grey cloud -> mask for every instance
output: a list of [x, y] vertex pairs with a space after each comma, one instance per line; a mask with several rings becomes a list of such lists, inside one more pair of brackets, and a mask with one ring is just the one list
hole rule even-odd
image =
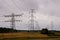
[[[27, 9], [29, 11], [32, 8], [37, 10], [37, 14], [38, 14], [40, 15], [43, 14], [44, 15], [45, 14], [45, 17], [46, 15], [49, 15], [49, 16], [59, 17], [59, 19], [57, 19], [59, 21], [60, 18], [60, 0], [0, 0], [0, 15], [11, 14], [13, 11], [16, 15], [17, 13], [21, 13], [22, 10], [24, 12], [24, 11], [27, 12]], [[45, 20], [43, 20], [44, 21], [42, 25], [45, 24], [47, 25], [48, 23], [45, 22]], [[25, 16], [29, 16], [29, 15], [27, 15], [28, 13], [25, 13]], [[40, 20], [42, 19], [39, 19], [39, 22], [41, 22]], [[38, 13], [38, 10], [40, 13]], [[51, 20], [52, 18], [49, 18]], [[41, 16], [40, 18], [42, 18]], [[23, 20], [24, 20], [24, 17]], [[3, 24], [3, 23], [0, 23]], [[26, 19], [26, 17], [25, 18]], [[6, 25], [8, 25], [6, 24]], [[58, 24], [58, 25], [60, 25]], [[42, 12], [42, 13], [41, 13]], [[39, 16], [38, 16], [39, 17]], [[1, 19], [1, 18], [0, 18]], [[56, 18], [55, 18], [56, 19]], [[25, 21], [26, 21], [26, 20]], [[45, 23], [44, 22], [45, 22]], [[20, 27], [19, 27], [20, 28]], [[18, 29], [18, 28], [17, 29]], [[24, 29], [24, 28], [23, 28]]]

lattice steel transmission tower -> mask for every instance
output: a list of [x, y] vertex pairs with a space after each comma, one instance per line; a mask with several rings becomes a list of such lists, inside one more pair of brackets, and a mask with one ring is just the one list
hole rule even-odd
[[30, 26], [33, 31], [34, 29], [34, 9], [31, 9], [31, 14], [30, 12], [31, 16], [31, 20], [29, 21], [31, 21], [31, 25]]
[[55, 29], [54, 28], [54, 25], [52, 20], [51, 22], [51, 30]]
[[34, 12], [35, 14], [34, 9], [32, 9], [28, 12], [30, 13], [30, 18], [32, 19], [29, 20], [30, 24], [28, 26], [28, 30], [35, 30], [35, 28], [34, 24], [36, 23], [38, 27], [38, 22], [33, 18], [35, 18], [34, 14]]
[[15, 29], [15, 21], [21, 22], [23, 20], [15, 20], [15, 17], [21, 16], [20, 17], [24, 14], [15, 15], [13, 12], [11, 15], [4, 15], [4, 17], [11, 17], [11, 20], [4, 21], [7, 22], [11, 22], [11, 28], [14, 29]]

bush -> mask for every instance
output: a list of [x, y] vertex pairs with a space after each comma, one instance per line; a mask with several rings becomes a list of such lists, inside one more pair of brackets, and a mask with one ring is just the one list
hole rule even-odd
[[41, 32], [43, 34], [48, 34], [48, 29], [46, 28], [44, 29], [42, 29]]

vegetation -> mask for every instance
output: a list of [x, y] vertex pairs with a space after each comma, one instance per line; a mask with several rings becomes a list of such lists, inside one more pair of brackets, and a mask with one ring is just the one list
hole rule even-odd
[[55, 36], [56, 35], [54, 31], [50, 31], [46, 28], [41, 30], [41, 34], [45, 34], [49, 36]]
[[44, 28], [41, 30], [29, 30], [31, 31], [25, 30], [17, 30], [9, 28], [0, 28], [0, 33], [12, 33], [13, 31], [13, 33], [17, 32], [15, 33], [20, 32], [29, 32], [30, 34], [30, 32], [43, 34], [45, 35], [52, 36], [60, 36], [60, 31], [58, 31], [48, 30], [46, 27], [44, 30]]
[[[0, 38], [16, 38], [17, 39], [21, 38], [22, 36], [23, 38], [50, 38], [51, 37], [52, 38], [52, 37], [55, 37], [56, 38], [56, 37], [60, 37], [60, 36], [57, 36], [60, 35], [60, 31], [52, 31], [47, 29], [47, 28], [41, 30], [31, 30], [29, 32], [27, 30], [15, 30], [10, 28], [0, 28]], [[13, 33], [12, 33], [13, 32]], [[58, 34], [58, 35], [57, 34]]]
[[14, 30], [10, 28], [0, 28], [0, 33], [6, 33], [13, 32], [17, 32], [17, 30]]
[[48, 34], [48, 29], [42, 29], [41, 32], [43, 34]]

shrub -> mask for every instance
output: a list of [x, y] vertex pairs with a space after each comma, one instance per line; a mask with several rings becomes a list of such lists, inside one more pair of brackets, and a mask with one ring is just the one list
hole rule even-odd
[[48, 34], [48, 29], [46, 28], [44, 29], [42, 29], [41, 32], [43, 34]]

